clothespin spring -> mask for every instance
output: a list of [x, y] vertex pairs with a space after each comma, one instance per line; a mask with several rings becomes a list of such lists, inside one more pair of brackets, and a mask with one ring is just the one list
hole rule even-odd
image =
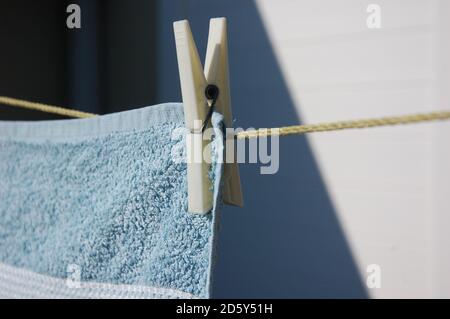
[[205, 91], [205, 95], [207, 99], [207, 100], [211, 100], [211, 104], [206, 117], [202, 126], [202, 128], [201, 132], [203, 133], [206, 128], [209, 121], [211, 120], [212, 114], [214, 112], [215, 104], [218, 98], [219, 94], [219, 89], [216, 85], [210, 84], [206, 87]]

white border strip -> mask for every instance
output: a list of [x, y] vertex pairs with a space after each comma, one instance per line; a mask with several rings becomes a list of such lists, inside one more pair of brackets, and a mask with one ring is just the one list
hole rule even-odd
[[90, 282], [79, 282], [79, 287], [71, 287], [67, 284], [65, 279], [57, 278], [41, 274], [0, 263], [0, 298], [39, 299], [86, 299], [90, 298], [97, 299], [191, 299], [197, 297], [189, 293], [174, 289], [147, 286], [137, 285], [113, 284]]

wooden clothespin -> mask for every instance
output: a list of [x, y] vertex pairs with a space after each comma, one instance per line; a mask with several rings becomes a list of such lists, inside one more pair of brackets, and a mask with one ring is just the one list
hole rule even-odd
[[[210, 106], [209, 102], [215, 105], [215, 110], [223, 115], [227, 127], [232, 127], [232, 115], [230, 103], [228, 59], [227, 31], [225, 18], [215, 18], [210, 20], [209, 35], [204, 70], [203, 70], [195, 42], [188, 21], [184, 20], [174, 22], [174, 30], [181, 87], [186, 127], [189, 131], [186, 138], [187, 144], [187, 152], [188, 212], [203, 214], [210, 211], [212, 207], [212, 186], [209, 178], [210, 162], [203, 154], [210, 154], [209, 142], [203, 139], [203, 133], [202, 126], [209, 116]], [[243, 206], [243, 201], [238, 166], [235, 159], [231, 164], [228, 160], [224, 165], [223, 184], [223, 199], [226, 204]], [[226, 152], [234, 156], [234, 149], [229, 149], [235, 143], [227, 143]]]

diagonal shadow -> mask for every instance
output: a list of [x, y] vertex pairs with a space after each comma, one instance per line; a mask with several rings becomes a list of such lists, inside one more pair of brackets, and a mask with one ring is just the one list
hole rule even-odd
[[[280, 138], [280, 169], [276, 175], [260, 175], [258, 164], [240, 164], [245, 203], [245, 209], [227, 207], [223, 209], [217, 261], [214, 277], [213, 297], [218, 298], [368, 298], [348, 245], [307, 140], [302, 136]], [[231, 93], [236, 127], [271, 127], [298, 123], [298, 116], [284, 80], [254, 1], [195, 0], [191, 1], [160, 1], [158, 8], [158, 34], [165, 36], [158, 41], [159, 49], [159, 101], [169, 101], [180, 100], [175, 48], [172, 39], [166, 35], [172, 33], [172, 21], [189, 18], [200, 54], [204, 57], [206, 47], [208, 21], [210, 17], [226, 16], [228, 20]]]

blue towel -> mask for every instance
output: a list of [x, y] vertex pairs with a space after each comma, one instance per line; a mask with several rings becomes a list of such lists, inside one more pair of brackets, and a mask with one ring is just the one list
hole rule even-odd
[[[215, 237], [217, 208], [220, 201], [220, 180], [222, 172], [223, 140], [216, 137], [213, 142], [213, 167], [210, 175], [214, 185], [214, 207], [211, 213], [204, 215], [187, 213], [186, 164], [173, 160], [177, 150], [185, 153], [184, 134], [173, 134], [184, 126], [182, 104], [172, 103], [86, 119], [32, 122], [0, 122], [0, 297], [43, 298], [210, 298], [211, 268]], [[213, 119], [215, 130], [221, 130], [221, 116], [215, 113]]]

